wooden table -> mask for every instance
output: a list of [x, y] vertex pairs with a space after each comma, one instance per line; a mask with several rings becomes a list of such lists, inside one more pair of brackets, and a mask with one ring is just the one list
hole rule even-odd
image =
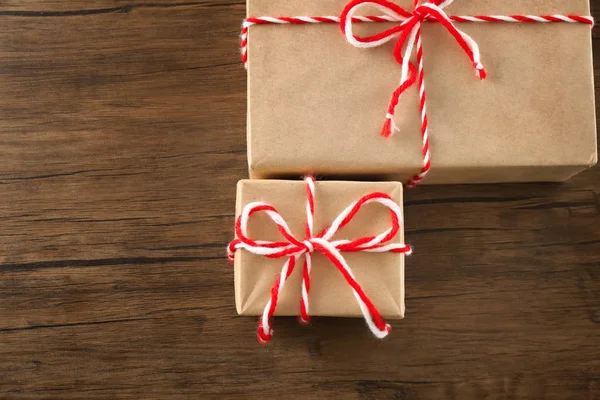
[[[372, 339], [362, 320], [316, 319], [311, 327], [299, 327], [293, 318], [276, 320], [277, 337], [267, 348], [256, 344], [256, 319], [236, 316], [233, 300], [233, 273], [223, 250], [231, 238], [236, 180], [247, 176], [245, 152], [245, 73], [238, 60], [238, 28], [246, 10], [242, 0], [185, 2], [130, 0], [0, 0], [0, 398], [258, 398], [411, 399], [454, 398], [533, 398], [600, 399], [600, 168], [593, 169], [564, 184], [544, 184], [424, 187], [406, 193], [407, 237], [418, 252], [407, 261], [407, 319], [394, 324], [394, 334], [383, 342]], [[596, 16], [600, 15], [600, 0], [593, 0]]]

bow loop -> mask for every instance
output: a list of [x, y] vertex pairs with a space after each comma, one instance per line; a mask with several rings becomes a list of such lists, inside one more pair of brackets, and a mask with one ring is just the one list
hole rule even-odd
[[[279, 258], [302, 252], [305, 248], [304, 244], [295, 238], [286, 222], [274, 207], [268, 204], [261, 202], [248, 203], [238, 218], [235, 225], [235, 231], [237, 238], [230, 243], [227, 249], [229, 261], [233, 261], [235, 252], [238, 248], [243, 248], [249, 251], [271, 258]], [[256, 240], [249, 238], [247, 230], [249, 218], [253, 215], [262, 212], [266, 213], [276, 225], [278, 230], [286, 241], [276, 241]]]
[[[348, 42], [354, 46], [360, 48], [368, 48], [380, 46], [390, 41], [397, 35], [404, 30], [404, 24], [412, 17], [411, 13], [400, 6], [387, 0], [354, 0], [347, 5], [340, 16], [340, 26]], [[402, 23], [397, 26], [371, 36], [362, 37], [354, 34], [353, 29], [353, 18], [359, 9], [369, 6], [375, 7], [385, 15], [392, 18], [394, 20]]]
[[391, 218], [391, 227], [377, 235], [371, 236], [367, 236], [349, 240], [339, 240], [331, 242], [337, 249], [344, 251], [364, 251], [371, 250], [382, 247], [396, 236], [399, 230], [402, 219], [402, 212], [399, 206], [392, 200], [390, 196], [384, 193], [376, 192], [365, 196], [350, 205], [343, 211], [338, 216], [331, 225], [324, 230], [318, 237], [328, 241], [331, 241], [337, 232], [352, 221], [363, 207], [369, 204], [374, 203], [381, 205], [390, 210]]

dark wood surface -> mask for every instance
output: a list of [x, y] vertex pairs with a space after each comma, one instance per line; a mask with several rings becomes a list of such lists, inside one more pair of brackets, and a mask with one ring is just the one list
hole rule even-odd
[[[458, 398], [463, 399], [600, 399], [600, 168], [594, 168], [563, 185], [542, 184], [424, 187], [406, 193], [406, 236], [417, 252], [407, 261], [407, 319], [394, 323], [394, 333], [383, 342], [372, 338], [361, 320], [316, 319], [311, 327], [299, 327], [294, 319], [276, 319], [277, 334], [271, 346], [258, 346], [255, 337], [256, 319], [235, 316], [232, 269], [223, 252], [231, 238], [236, 180], [247, 176], [245, 153], [245, 73], [238, 60], [238, 28], [246, 10], [243, 1], [87, 0], [3, 0], [0, 9], [0, 398], [103, 398], [295, 398], [406, 399]], [[592, 0], [596, 15], [600, 17], [600, 1]], [[594, 44], [600, 55], [600, 36]]]

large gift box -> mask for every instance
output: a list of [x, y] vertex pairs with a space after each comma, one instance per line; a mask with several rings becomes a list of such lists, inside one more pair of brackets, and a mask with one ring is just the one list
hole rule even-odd
[[[404, 255], [410, 252], [410, 248], [403, 244], [402, 201], [402, 185], [397, 182], [373, 182], [315, 181], [308, 177], [306, 182], [275, 180], [241, 180], [237, 188], [236, 225], [236, 238], [229, 247], [230, 258], [234, 263], [235, 279], [235, 301], [239, 315], [267, 316], [272, 301], [277, 302], [269, 316], [300, 316], [306, 319], [309, 314], [314, 316], [363, 317], [377, 321], [378, 316], [396, 319], [404, 317]], [[365, 307], [370, 310], [369, 301], [374, 311], [371, 316], [365, 314]], [[307, 231], [307, 219], [311, 216], [312, 228]], [[307, 257], [310, 261], [309, 272], [303, 262]], [[288, 228], [292, 238], [281, 235]], [[288, 261], [295, 261], [290, 271]], [[288, 253], [282, 254], [281, 249], [288, 249]], [[282, 279], [286, 287], [279, 287]]]
[[[431, 170], [424, 182], [429, 184], [537, 181], [562, 181], [596, 163], [597, 159], [591, 30], [585, 19], [562, 23], [551, 15], [589, 16], [589, 0], [457, 0], [443, 9], [450, 16], [549, 16], [547, 22], [454, 22], [456, 27], [470, 36], [478, 45], [488, 78], [480, 82], [473, 72], [472, 65], [450, 30], [429, 16], [422, 26], [422, 50], [426, 93]], [[394, 54], [396, 38], [380, 46], [364, 49], [350, 46], [338, 23], [296, 23], [247, 24], [242, 38], [248, 70], [248, 151], [250, 171], [253, 178], [296, 176], [307, 173], [343, 177], [363, 175], [405, 181], [422, 171], [424, 160], [419, 85], [415, 84], [401, 96], [393, 119], [400, 131], [387, 138], [380, 135], [392, 93], [398, 87], [402, 68]], [[266, 17], [263, 22], [281, 16], [340, 16], [348, 0], [247, 0], [247, 17]], [[354, 34], [364, 36], [385, 31], [401, 22], [353, 23]], [[366, 7], [360, 9], [356, 15], [381, 15], [383, 8]], [[415, 10], [413, 0], [396, 0], [397, 4], [409, 11]], [[248, 311], [257, 292], [246, 293]], [[327, 313], [334, 311], [315, 304], [316, 311]], [[342, 302], [336, 313], [349, 314]], [[282, 309], [291, 311], [294, 307], [286, 305]]]

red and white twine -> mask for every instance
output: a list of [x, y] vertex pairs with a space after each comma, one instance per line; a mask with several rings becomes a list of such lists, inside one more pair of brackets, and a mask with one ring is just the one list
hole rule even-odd
[[[272, 338], [273, 331], [271, 321], [276, 309], [280, 295], [287, 280], [302, 256], [304, 257], [301, 303], [299, 320], [304, 323], [309, 323], [309, 306], [310, 278], [312, 255], [315, 251], [322, 253], [340, 272], [352, 290], [364, 318], [371, 332], [378, 338], [384, 338], [392, 330], [379, 313], [376, 307], [362, 289], [343, 256], [342, 252], [373, 252], [377, 253], [388, 252], [411, 254], [411, 247], [405, 244], [389, 242], [400, 232], [402, 221], [402, 210], [388, 194], [376, 192], [366, 195], [348, 206], [332, 223], [318, 235], [314, 235], [313, 226], [315, 207], [315, 187], [314, 178], [306, 177], [307, 196], [305, 236], [304, 240], [297, 239], [292, 233], [286, 222], [272, 205], [262, 202], [255, 202], [247, 204], [236, 221], [235, 230], [237, 238], [230, 243], [227, 250], [229, 259], [233, 263], [236, 251], [241, 249], [270, 258], [287, 258], [280, 273], [271, 290], [271, 296], [260, 319], [257, 333], [259, 342], [266, 343]], [[371, 203], [378, 203], [391, 211], [391, 227], [376, 236], [367, 236], [351, 240], [332, 240], [335, 234], [352, 220], [362, 207]], [[249, 218], [257, 212], [265, 212], [276, 225], [285, 241], [272, 241], [254, 240], [248, 237], [247, 229]]]
[[[456, 27], [455, 23], [476, 22], [517, 23], [582, 23], [592, 26], [595, 20], [590, 16], [566, 15], [495, 15], [453, 16], [445, 13], [444, 9], [455, 0], [430, 0], [420, 4], [419, 0], [414, 0], [414, 11], [411, 12], [388, 0], [353, 0], [345, 8], [340, 17], [331, 16], [261, 17], [250, 17], [243, 21], [241, 36], [241, 57], [246, 69], [248, 65], [248, 30], [252, 25], [275, 24], [304, 24], [335, 23], [339, 24], [348, 42], [357, 48], [370, 48], [379, 46], [397, 38], [394, 54], [396, 60], [402, 67], [400, 84], [393, 94], [385, 118], [385, 122], [382, 131], [382, 136], [389, 137], [398, 129], [394, 123], [395, 111], [402, 94], [417, 82], [420, 100], [423, 166], [420, 172], [407, 183], [410, 188], [422, 181], [431, 168], [431, 159], [429, 147], [425, 84], [423, 65], [423, 52], [421, 38], [421, 23], [426, 22], [437, 22], [442, 24], [454, 38], [469, 58], [479, 78], [483, 80], [486, 76], [486, 72], [481, 62], [479, 48], [476, 42], [467, 34]], [[397, 26], [372, 36], [362, 37], [353, 34], [353, 24], [366, 22], [400, 22]], [[355, 13], [361, 8], [367, 6], [374, 7], [384, 14], [379, 16], [356, 16]], [[416, 46], [418, 71], [410, 60], [411, 54]]]

